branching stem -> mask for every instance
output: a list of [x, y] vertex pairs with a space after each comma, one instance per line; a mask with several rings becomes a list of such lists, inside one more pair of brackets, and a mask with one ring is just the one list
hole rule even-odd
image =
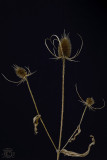
[[78, 126], [79, 128], [83, 120], [87, 107], [88, 106], [86, 106], [82, 114], [79, 124], [75, 130], [66, 143], [62, 149], [64, 149], [68, 144], [70, 140], [71, 139], [72, 139], [75, 134], [78, 130]]

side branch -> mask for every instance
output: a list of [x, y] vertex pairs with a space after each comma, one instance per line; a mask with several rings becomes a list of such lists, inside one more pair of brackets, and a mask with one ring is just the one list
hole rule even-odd
[[[37, 113], [39, 116], [40, 114], [37, 107], [35, 100], [30, 87], [27, 77], [26, 79], [27, 85], [32, 99]], [[40, 120], [49, 138], [52, 144], [55, 149], [56, 151], [57, 149], [48, 131], [41, 117], [40, 116]]]
[[66, 143], [62, 149], [64, 149], [68, 144], [69, 143], [70, 143], [75, 140], [78, 135], [80, 134], [81, 130], [81, 128], [80, 127], [84, 117], [87, 107], [88, 106], [86, 106], [81, 117], [79, 124], [75, 130]]

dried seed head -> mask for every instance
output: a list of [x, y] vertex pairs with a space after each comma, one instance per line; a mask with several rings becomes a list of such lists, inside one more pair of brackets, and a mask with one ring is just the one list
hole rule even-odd
[[23, 68], [16, 65], [14, 65], [14, 69], [17, 76], [22, 79], [26, 76], [27, 76], [27, 71]]
[[18, 85], [25, 81], [27, 81], [27, 77], [28, 77], [35, 73], [36, 72], [31, 73], [29, 67], [25, 67], [26, 69], [23, 68], [16, 65], [13, 65], [14, 70], [16, 74], [21, 80], [17, 81], [13, 81], [8, 79], [5, 75], [2, 74], [4, 78], [8, 81], [12, 83], [18, 84]]
[[71, 55], [71, 42], [68, 36], [68, 34], [67, 36], [64, 32], [64, 36], [60, 39], [60, 42], [58, 46], [58, 53], [59, 57], [60, 57], [64, 56], [69, 58]]
[[93, 98], [91, 97], [92, 98], [87, 98], [86, 101], [87, 105], [90, 106], [91, 106], [95, 103]]

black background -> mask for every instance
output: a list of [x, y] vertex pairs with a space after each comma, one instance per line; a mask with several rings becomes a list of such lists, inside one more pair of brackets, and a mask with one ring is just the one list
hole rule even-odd
[[[49, 0], [41, 1], [37, 0], [33, 1], [25, 1], [0, 0], [0, 72], [4, 74], [10, 79], [15, 81], [20, 80], [16, 76], [12, 67], [13, 63], [23, 67], [29, 65], [31, 72], [37, 71], [35, 74], [28, 78], [30, 85], [40, 112], [45, 123], [57, 147], [58, 143], [60, 120], [61, 98], [61, 70], [62, 66], [61, 61], [51, 60], [52, 56], [46, 48], [44, 42], [45, 38], [50, 37], [53, 33], [61, 37], [65, 29], [66, 33], [69, 33], [72, 45], [72, 55], [74, 55], [81, 44], [81, 42], [77, 35], [78, 32], [82, 36], [84, 43], [80, 56], [76, 59], [81, 62], [75, 63], [66, 61], [65, 82], [65, 100], [64, 121], [62, 141], [62, 147], [78, 124], [84, 107], [78, 100], [78, 97], [75, 91], [75, 85], [77, 82], [79, 91], [84, 100], [88, 97], [93, 97], [95, 100], [95, 107], [99, 107], [103, 105], [102, 98], [106, 99], [106, 85], [107, 41], [107, 4], [102, 0], [96, 1], [98, 0], [67, 0], [57, 1]], [[38, 129], [39, 132], [37, 136], [34, 135], [32, 118], [36, 115], [34, 106], [27, 88], [26, 83], [24, 83], [18, 86], [8, 82], [0, 75], [0, 158], [2, 159], [3, 148], [12, 148], [16, 154], [14, 159], [19, 160], [31, 159], [29, 160], [56, 159], [56, 153], [47, 136], [40, 122]], [[68, 149], [81, 153], [86, 151], [88, 145], [91, 141], [89, 135], [94, 135], [96, 140], [96, 145], [92, 147], [89, 155], [84, 158], [78, 158], [68, 157], [61, 155], [60, 159], [73, 160], [77, 159], [92, 160], [104, 160], [107, 158], [106, 154], [107, 150], [107, 123], [106, 125], [107, 117], [107, 109], [106, 107], [102, 110], [94, 111], [87, 110], [81, 127], [82, 131], [76, 141], [68, 146]]]

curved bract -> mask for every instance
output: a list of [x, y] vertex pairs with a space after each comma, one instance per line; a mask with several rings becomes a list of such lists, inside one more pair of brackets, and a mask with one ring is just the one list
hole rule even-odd
[[[46, 38], [45, 41], [45, 45], [50, 53], [52, 53], [50, 54], [54, 56], [53, 60], [54, 59], [58, 59], [56, 60], [61, 59], [65, 59], [69, 61], [72, 61], [77, 62], [79, 62], [74, 60], [74, 59], [79, 56], [79, 55], [81, 51], [83, 46], [83, 42], [82, 38], [80, 34], [76, 34], [80, 37], [81, 41], [81, 44], [80, 49], [78, 49], [75, 55], [71, 57], [72, 46], [71, 43], [69, 36], [70, 35], [66, 35], [65, 32], [64, 33], [61, 39], [56, 35], [52, 35], [50, 38]], [[52, 45], [52, 49], [50, 49], [47, 43], [47, 41], [50, 41]], [[55, 46], [55, 41], [59, 42], [58, 43], [58, 47]]]

